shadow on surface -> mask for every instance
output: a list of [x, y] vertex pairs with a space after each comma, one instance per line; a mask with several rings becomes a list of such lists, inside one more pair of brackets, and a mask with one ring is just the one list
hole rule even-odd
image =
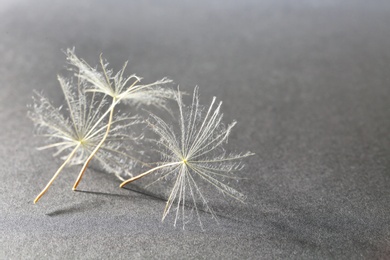
[[132, 188], [127, 187], [123, 187], [122, 189], [134, 192], [148, 197], [154, 200], [163, 201], [165, 202], [167, 200], [163, 198], [163, 197], [156, 194], [154, 194], [144, 189], [140, 188], [140, 187], [135, 185], [131, 185]]
[[128, 195], [118, 194], [102, 192], [95, 191], [79, 190], [75, 190], [75, 192], [85, 193], [89, 194], [100, 195], [108, 196], [119, 197], [129, 197]]
[[[165, 203], [167, 200], [163, 197], [160, 195], [155, 194], [148, 191], [138, 186], [134, 185], [130, 185], [131, 188], [127, 187], [123, 187], [123, 189], [131, 191], [148, 197], [154, 200], [158, 201], [162, 201]], [[239, 220], [231, 217], [220, 214], [221, 213], [214, 212], [214, 215], [218, 218], [230, 220], [240, 223], [243, 222]], [[198, 211], [204, 213], [208, 215], [212, 215], [210, 212], [202, 208], [203, 204], [201, 203], [196, 203], [196, 207]], [[193, 202], [186, 202], [185, 207], [185, 208], [190, 209], [194, 206]]]
[[103, 201], [95, 202], [84, 201], [84, 202], [74, 205], [73, 205], [47, 213], [45, 215], [52, 217], [54, 217], [62, 215], [66, 215], [70, 214], [81, 213], [89, 210], [92, 208], [96, 208], [100, 206], [105, 203], [107, 203]]

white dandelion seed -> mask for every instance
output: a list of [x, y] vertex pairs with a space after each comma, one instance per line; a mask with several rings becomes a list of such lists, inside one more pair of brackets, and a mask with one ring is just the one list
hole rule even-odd
[[[159, 107], [165, 108], [167, 99], [173, 98], [174, 94], [172, 90], [160, 87], [163, 85], [172, 82], [170, 79], [164, 78], [151, 84], [143, 85], [138, 84], [142, 79], [134, 75], [127, 77], [123, 76], [127, 63], [125, 63], [121, 70], [114, 75], [112, 70], [108, 69], [108, 63], [103, 60], [102, 55], [100, 57], [101, 72], [87, 64], [84, 60], [79, 59], [74, 53], [74, 49], [68, 49], [66, 53], [68, 62], [76, 68], [79, 77], [89, 83], [84, 91], [88, 92], [99, 93], [112, 97], [112, 104], [110, 108], [109, 117], [106, 130], [106, 133], [86, 160], [73, 187], [73, 191], [76, 189], [91, 160], [105, 141], [107, 134], [109, 133], [115, 106], [121, 102], [129, 104], [133, 104], [137, 106], [141, 104], [152, 105]], [[132, 80], [133, 82], [129, 84]]]
[[[134, 141], [139, 137], [128, 135], [128, 128], [141, 122], [137, 117], [129, 117], [117, 114], [113, 116], [110, 125], [103, 121], [109, 111], [104, 114], [100, 113], [107, 104], [105, 99], [97, 100], [96, 95], [92, 93], [89, 100], [83, 92], [86, 82], [82, 80], [78, 80], [77, 85], [67, 81], [59, 76], [58, 79], [65, 97], [66, 105], [66, 110], [68, 117], [64, 116], [62, 109], [54, 107], [47, 98], [38, 93], [34, 98], [34, 104], [32, 109], [28, 114], [36, 126], [38, 135], [43, 136], [48, 144], [39, 148], [39, 150], [52, 149], [57, 149], [53, 156], [60, 156], [64, 161], [47, 185], [37, 197], [34, 201], [35, 204], [47, 191], [50, 186], [58, 175], [66, 165], [78, 165], [84, 163], [85, 161], [102, 139], [105, 137], [106, 141], [101, 147], [98, 153], [95, 154], [95, 158], [106, 171], [115, 173], [118, 177], [123, 170], [123, 163], [132, 163], [138, 160], [130, 155], [133, 151], [125, 149], [127, 146], [122, 145], [123, 142]], [[112, 127], [109, 136], [105, 131], [108, 126]]]
[[181, 93], [178, 91], [175, 96], [179, 109], [179, 131], [175, 131], [172, 126], [157, 116], [152, 114], [149, 123], [152, 129], [160, 138], [157, 142], [159, 148], [158, 151], [164, 160], [162, 164], [122, 183], [120, 187], [156, 171], [162, 174], [155, 182], [171, 177], [173, 177], [174, 181], [173, 187], [168, 198], [162, 219], [163, 221], [176, 203], [174, 225], [176, 226], [177, 220], [181, 217], [183, 221], [183, 229], [185, 224], [185, 206], [188, 199], [192, 200], [192, 208], [196, 212], [200, 225], [202, 226], [197, 204], [197, 198], [203, 203], [205, 210], [211, 213], [213, 218], [217, 219], [214, 212], [208, 205], [208, 201], [203, 195], [201, 191], [201, 181], [214, 187], [222, 194], [243, 202], [245, 199], [245, 195], [224, 183], [224, 179], [237, 179], [235, 173], [243, 167], [240, 159], [253, 155], [253, 153], [249, 152], [241, 154], [226, 154], [221, 145], [226, 142], [230, 133], [236, 122], [234, 122], [226, 126], [222, 122], [223, 115], [220, 111], [222, 102], [216, 105], [216, 98], [214, 97], [208, 109], [204, 110], [199, 104], [198, 95], [198, 87], [194, 89], [192, 104], [189, 108], [183, 104]]

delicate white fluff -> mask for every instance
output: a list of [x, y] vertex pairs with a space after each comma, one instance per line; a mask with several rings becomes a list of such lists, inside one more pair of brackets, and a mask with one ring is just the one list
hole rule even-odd
[[[37, 128], [37, 133], [44, 138], [47, 144], [37, 149], [42, 150], [54, 148], [56, 151], [53, 155], [58, 157], [59, 155], [64, 161], [77, 146], [78, 148], [68, 163], [70, 165], [77, 165], [83, 163], [103, 137], [107, 127], [107, 103], [105, 99], [99, 98], [93, 93], [86, 95], [83, 90], [85, 87], [86, 81], [80, 80], [75, 84], [59, 76], [58, 79], [65, 97], [66, 109], [57, 108], [52, 105], [47, 98], [36, 92], [32, 109], [28, 115], [33, 121]], [[105, 142], [94, 158], [106, 171], [114, 173], [119, 176], [124, 174], [124, 165], [132, 167], [138, 160], [133, 157], [134, 152], [130, 145], [123, 145], [127, 143], [134, 143], [141, 139], [141, 136], [130, 135], [130, 128], [142, 121], [136, 116], [131, 117], [115, 113], [110, 132]], [[131, 175], [128, 171], [127, 175]]]
[[[241, 154], [226, 154], [221, 145], [226, 142], [231, 131], [236, 122], [234, 122], [226, 126], [222, 122], [223, 115], [220, 111], [222, 102], [216, 104], [215, 96], [207, 110], [199, 105], [198, 94], [198, 87], [196, 87], [193, 94], [192, 105], [187, 108], [183, 103], [181, 94], [178, 90], [175, 95], [179, 111], [179, 124], [177, 129], [156, 115], [151, 114], [151, 118], [148, 122], [154, 132], [159, 136], [159, 140], [156, 141], [159, 147], [158, 151], [165, 162], [154, 168], [162, 175], [151, 184], [161, 180], [166, 179], [173, 181], [173, 185], [163, 215], [163, 221], [170, 211], [174, 208], [175, 214], [175, 226], [178, 219], [182, 217], [183, 229], [185, 224], [187, 216], [184, 209], [187, 205], [187, 200], [191, 201], [191, 206], [195, 211], [201, 226], [202, 226], [198, 210], [197, 202], [201, 202], [205, 210], [211, 213], [214, 218], [216, 217], [214, 212], [208, 205], [208, 201], [202, 193], [202, 183], [211, 185], [224, 195], [228, 196], [240, 201], [245, 201], [245, 195], [236, 190], [228, 185], [225, 181], [231, 179], [238, 179], [235, 174], [242, 166], [240, 159], [253, 155], [253, 153], [249, 152]], [[148, 171], [153, 173], [153, 169]]]
[[66, 53], [68, 62], [77, 69], [77, 76], [89, 83], [86, 88], [86, 92], [99, 92], [116, 99], [117, 102], [122, 101], [125, 103], [130, 103], [136, 105], [144, 104], [149, 105], [153, 105], [159, 107], [165, 107], [167, 99], [173, 98], [173, 90], [160, 87], [173, 81], [169, 79], [164, 78], [153, 83], [144, 85], [138, 84], [142, 78], [136, 76], [135, 74], [125, 77], [124, 73], [127, 65], [127, 61], [115, 75], [112, 70], [108, 68], [108, 64], [100, 55], [100, 63], [102, 71], [97, 70], [89, 65], [83, 60], [79, 59], [75, 54], [73, 49], [68, 49]]

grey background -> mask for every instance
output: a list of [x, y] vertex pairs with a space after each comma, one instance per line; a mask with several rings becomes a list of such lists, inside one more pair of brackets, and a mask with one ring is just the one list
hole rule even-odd
[[[390, 1], [342, 1], [322, 0], [288, 1], [263, 1], [116, 1], [79, 1], [1, 1], [0, 14], [0, 189], [0, 259], [135, 259], [139, 258], [302, 259], [390, 259], [390, 137]], [[41, 143], [33, 134], [32, 124], [26, 116], [26, 104], [31, 103], [32, 89], [42, 90], [58, 105], [64, 100], [55, 76], [64, 71], [65, 57], [60, 49], [76, 46], [77, 54], [92, 64], [97, 64], [99, 53], [103, 53], [116, 70], [127, 60], [131, 61], [128, 73], [135, 73], [151, 81], [169, 76], [187, 92], [199, 84], [202, 103], [207, 104], [213, 95], [224, 101], [225, 122], [236, 119], [239, 123], [232, 133], [229, 144], [230, 150], [255, 152], [256, 156], [246, 160], [247, 167], [241, 174], [250, 181], [241, 181], [234, 186], [248, 194], [247, 204], [211, 199], [210, 204], [220, 216], [218, 225], [204, 213], [205, 232], [200, 230], [196, 221], [182, 229], [173, 227], [171, 219], [161, 224], [164, 202], [146, 195], [117, 188], [119, 181], [113, 176], [92, 170], [88, 171], [79, 188], [87, 192], [72, 192], [71, 187], [79, 168], [67, 168], [37, 206], [31, 203], [59, 166], [59, 161], [52, 158], [50, 152], [40, 152], [33, 149]]]

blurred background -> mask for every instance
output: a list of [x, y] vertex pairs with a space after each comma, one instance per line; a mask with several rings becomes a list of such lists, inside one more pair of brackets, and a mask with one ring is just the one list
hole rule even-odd
[[[386, 259], [390, 254], [390, 137], [390, 1], [287, 0], [233, 1], [55, 1], [1, 0], [0, 5], [0, 159], [0, 258], [9, 259], [135, 258], [306, 259]], [[228, 148], [233, 151], [251, 151], [257, 154], [248, 160], [241, 176], [249, 179], [234, 186], [249, 196], [246, 204], [212, 198], [210, 204], [220, 216], [219, 225], [205, 215], [206, 230], [201, 232], [195, 220], [186, 230], [174, 228], [171, 221], [160, 222], [165, 203], [127, 190], [118, 190], [119, 181], [112, 176], [90, 170], [81, 184], [85, 192], [71, 192], [71, 186], [78, 172], [75, 168], [67, 168], [38, 206], [31, 203], [33, 199], [58, 167], [58, 161], [53, 159], [50, 153], [35, 151], [40, 141], [32, 137], [33, 127], [26, 114], [34, 89], [41, 90], [58, 105], [64, 100], [55, 75], [65, 73], [65, 56], [61, 50], [75, 46], [77, 55], [93, 65], [97, 63], [101, 52], [116, 71], [129, 59], [127, 73], [142, 76], [146, 84], [167, 76], [188, 93], [199, 85], [201, 102], [208, 105], [213, 95], [224, 102], [223, 109], [225, 122], [238, 121], [229, 141]]]

